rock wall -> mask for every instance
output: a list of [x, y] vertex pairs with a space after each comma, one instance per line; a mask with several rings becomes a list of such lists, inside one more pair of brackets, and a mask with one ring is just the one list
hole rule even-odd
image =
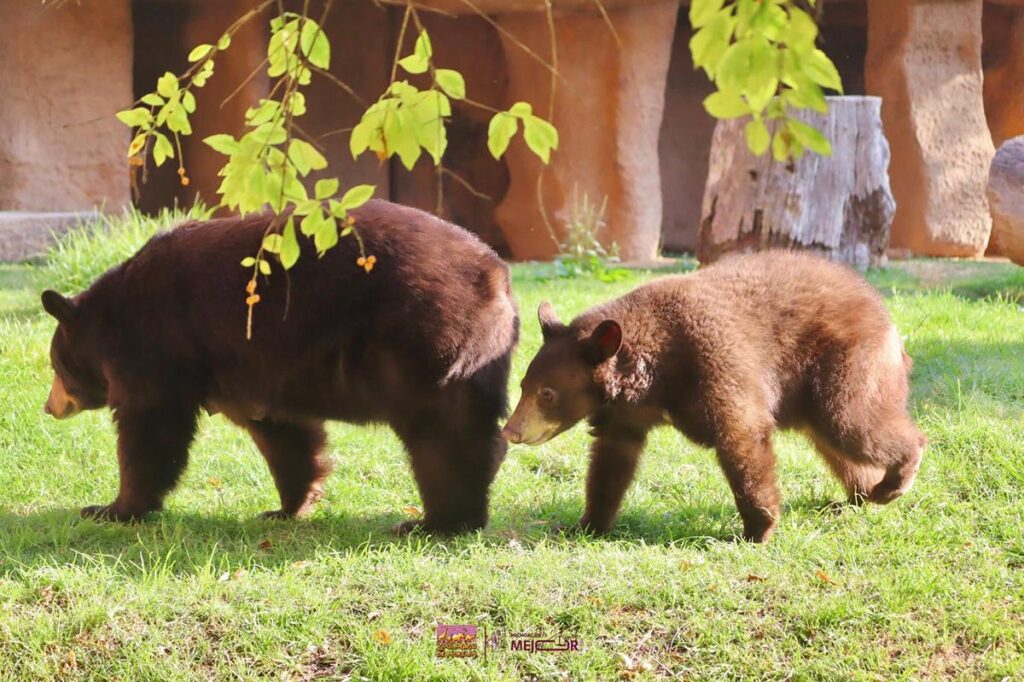
[[131, 104], [132, 25], [129, 0], [117, 0], [50, 7], [33, 1], [0, 1], [0, 25], [4, 28], [0, 45], [0, 94], [0, 210], [40, 211], [87, 210], [99, 205], [112, 211], [128, 204], [130, 199], [126, 154], [129, 130], [114, 118], [114, 112]]
[[[622, 45], [617, 42], [598, 12], [559, 15], [554, 21], [560, 77], [555, 90], [553, 122], [560, 132], [560, 146], [546, 168], [526, 147], [520, 134], [513, 141], [507, 153], [511, 181], [509, 191], [497, 215], [513, 256], [520, 259], [548, 259], [556, 254], [566, 226], [574, 217], [573, 195], [598, 203], [607, 198], [606, 228], [600, 238], [606, 246], [615, 244], [624, 260], [651, 260], [657, 253], [661, 234], [662, 208], [658, 152], [658, 136], [662, 121], [665, 87], [678, 4], [670, 1], [608, 11]], [[520, 99], [531, 103], [538, 114], [548, 118], [550, 72], [520, 46], [521, 42], [546, 59], [550, 58], [549, 30], [543, 12], [499, 15], [509, 75], [509, 103]], [[541, 211], [541, 196], [547, 217]]]
[[985, 110], [994, 143], [998, 146], [1004, 141], [1024, 133], [1024, 3], [1014, 6], [986, 3], [983, 16], [983, 32], [982, 59], [984, 71], [984, 96]]
[[985, 196], [985, 183], [994, 149], [985, 118], [982, 97], [981, 40], [982, 0], [868, 0], [868, 51], [866, 63], [867, 93], [883, 96], [883, 124], [892, 149], [891, 177], [897, 208], [892, 231], [892, 245], [923, 254], [945, 256], [976, 256], [984, 252], [992, 225]]

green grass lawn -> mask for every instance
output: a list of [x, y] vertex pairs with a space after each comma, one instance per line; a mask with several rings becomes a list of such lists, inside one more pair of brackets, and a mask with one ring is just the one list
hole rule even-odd
[[[829, 509], [843, 494], [804, 440], [787, 434], [776, 439], [785, 515], [767, 547], [733, 541], [742, 526], [712, 452], [691, 445], [669, 428], [655, 432], [614, 534], [604, 539], [565, 537], [550, 532], [549, 522], [572, 522], [581, 514], [588, 438], [582, 426], [539, 448], [512, 447], [492, 490], [492, 522], [485, 532], [454, 539], [392, 538], [388, 527], [414, 513], [419, 498], [399, 442], [387, 429], [333, 426], [329, 450], [338, 465], [312, 518], [291, 522], [257, 520], [259, 511], [278, 507], [274, 485], [253, 443], [221, 418], [204, 418], [188, 470], [164, 512], [139, 525], [124, 526], [80, 520], [79, 506], [111, 501], [118, 485], [114, 435], [109, 414], [97, 411], [60, 423], [41, 414], [51, 376], [46, 352], [54, 323], [38, 310], [38, 289], [48, 281], [67, 286], [79, 275], [57, 267], [0, 266], [0, 679], [454, 679], [827, 679], [1018, 678], [1024, 670], [1024, 357], [1024, 272], [1009, 265], [912, 262], [873, 273], [915, 359], [913, 413], [931, 442], [914, 489], [890, 507]], [[523, 340], [515, 356], [514, 386], [539, 343], [535, 307], [548, 298], [565, 318], [655, 276], [640, 271], [619, 282], [550, 279], [546, 266], [515, 266], [515, 288], [524, 317]], [[436, 659], [434, 629], [437, 623], [474, 624], [505, 632], [502, 648], [481, 659]], [[507, 633], [524, 631], [577, 636], [579, 653], [509, 652]]]

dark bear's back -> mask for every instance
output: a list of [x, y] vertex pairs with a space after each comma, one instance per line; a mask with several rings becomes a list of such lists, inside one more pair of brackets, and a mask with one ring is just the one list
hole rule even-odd
[[287, 274], [271, 256], [274, 270], [270, 278], [259, 277], [251, 340], [246, 340], [246, 284], [253, 271], [238, 265], [243, 258], [256, 254], [271, 217], [228, 218], [184, 225], [152, 241], [126, 264], [97, 284], [117, 315], [135, 320], [126, 330], [125, 343], [158, 345], [164, 362], [181, 366], [207, 383], [198, 389], [219, 409], [259, 416], [278, 412], [354, 420], [383, 420], [403, 402], [412, 403], [445, 382], [471, 376], [490, 363], [506, 361], [519, 333], [517, 311], [510, 291], [507, 267], [494, 252], [468, 232], [421, 211], [375, 200], [352, 212], [367, 256], [375, 256], [375, 267], [368, 273], [356, 263], [362, 254], [355, 238], [345, 238], [318, 259], [309, 240], [299, 237], [304, 254]]

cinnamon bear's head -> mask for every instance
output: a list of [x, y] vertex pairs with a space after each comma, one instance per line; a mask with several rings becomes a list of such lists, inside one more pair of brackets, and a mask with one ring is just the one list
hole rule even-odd
[[64, 419], [84, 410], [100, 408], [106, 404], [107, 390], [102, 373], [82, 350], [83, 320], [77, 305], [74, 301], [50, 289], [42, 293], [42, 304], [45, 310], [59, 322], [52, 339], [50, 352], [51, 364], [55, 374], [49, 396], [43, 410], [58, 419]]
[[538, 445], [551, 439], [593, 413], [601, 403], [602, 392], [594, 377], [598, 367], [616, 355], [622, 343], [623, 333], [618, 321], [607, 319], [601, 322], [590, 333], [582, 333], [560, 322], [548, 302], [541, 304], [538, 312], [544, 343], [530, 364], [521, 385], [522, 393], [520, 400], [501, 433], [509, 442]]

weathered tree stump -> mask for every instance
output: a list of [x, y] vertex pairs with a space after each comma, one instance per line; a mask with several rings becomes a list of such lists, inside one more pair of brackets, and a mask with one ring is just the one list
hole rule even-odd
[[820, 129], [832, 143], [832, 156], [824, 157], [808, 152], [801, 159], [790, 164], [775, 162], [770, 152], [758, 158], [748, 150], [744, 130], [745, 120], [720, 121], [715, 128], [710, 156], [709, 170], [703, 201], [698, 253], [701, 262], [711, 262], [731, 252], [750, 252], [776, 247], [810, 250], [860, 269], [884, 263], [895, 206], [887, 174], [890, 156], [880, 117], [881, 99], [876, 97], [830, 97], [828, 115], [801, 111], [798, 118]]

